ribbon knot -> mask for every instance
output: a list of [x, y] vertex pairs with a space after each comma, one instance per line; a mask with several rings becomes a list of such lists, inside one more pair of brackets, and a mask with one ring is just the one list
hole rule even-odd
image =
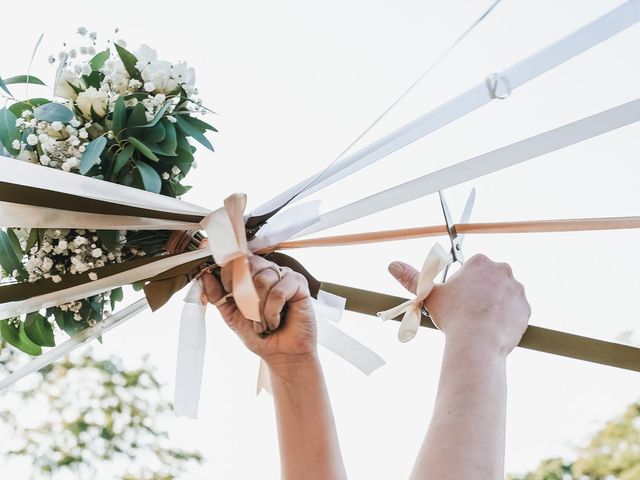
[[248, 261], [251, 252], [248, 248], [243, 214], [247, 203], [246, 195], [235, 193], [225, 199], [224, 206], [212, 212], [199, 223], [207, 233], [209, 239], [208, 247], [216, 263], [221, 266], [231, 265], [232, 269], [233, 296], [236, 304], [243, 315], [249, 320], [260, 322], [259, 298], [253, 283]]
[[387, 320], [395, 318], [404, 313], [398, 333], [398, 339], [402, 342], [407, 342], [415, 337], [419, 327], [421, 318], [421, 309], [422, 305], [433, 289], [435, 278], [450, 260], [450, 255], [444, 250], [440, 244], [436, 243], [431, 249], [425, 260], [419, 276], [416, 291], [416, 297], [405, 302], [395, 307], [376, 314], [383, 320]]

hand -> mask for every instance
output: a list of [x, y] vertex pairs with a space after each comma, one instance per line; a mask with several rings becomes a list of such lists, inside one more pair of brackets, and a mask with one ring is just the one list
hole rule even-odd
[[[256, 289], [260, 298], [260, 309], [262, 320], [275, 332], [263, 339], [259, 335], [264, 329], [262, 325], [245, 318], [233, 301], [220, 304], [218, 308], [227, 325], [238, 335], [249, 349], [270, 364], [283, 360], [288, 361], [294, 357], [316, 354], [316, 331], [315, 318], [307, 282], [304, 277], [288, 268], [281, 269], [283, 277], [279, 281], [279, 276], [271, 267], [280, 268], [276, 264], [258, 256], [252, 256], [248, 260]], [[202, 278], [208, 301], [215, 304], [232, 290], [230, 268], [223, 267], [221, 271], [221, 282], [212, 274], [205, 274]], [[286, 305], [284, 319], [281, 319], [281, 313]]]
[[[458, 272], [442, 285], [436, 285], [425, 302], [425, 306], [434, 322], [445, 334], [448, 341], [462, 342], [471, 346], [482, 345], [506, 355], [518, 344], [527, 326], [531, 311], [525, 293], [523, 285], [515, 280], [510, 266], [505, 263], [496, 263], [482, 255], [475, 255], [466, 262]], [[412, 267], [401, 262], [394, 262], [388, 266], [390, 273], [408, 290], [415, 294], [419, 272]]]

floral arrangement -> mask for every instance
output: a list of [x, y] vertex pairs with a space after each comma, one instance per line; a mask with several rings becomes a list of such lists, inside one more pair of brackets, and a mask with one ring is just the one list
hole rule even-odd
[[[199, 117], [208, 111], [198, 97], [194, 69], [183, 62], [174, 63], [158, 59], [156, 51], [145, 45], [132, 52], [123, 40], [111, 41], [98, 48], [96, 33], [79, 28], [82, 46], [68, 47], [56, 57], [50, 55], [49, 62], [57, 66], [53, 89], [54, 98], [29, 98], [19, 101], [12, 93], [13, 85], [26, 84], [27, 93], [30, 85], [46, 85], [43, 81], [30, 74], [0, 79], [0, 92], [5, 99], [5, 108], [0, 109], [0, 141], [7, 155], [19, 160], [141, 189], [178, 198], [191, 188], [182, 183], [189, 171], [195, 167], [193, 140], [213, 151], [213, 147], [204, 132], [217, 130]], [[94, 269], [131, 260], [137, 257], [154, 256], [165, 253], [171, 231], [139, 231], [5, 228], [0, 231], [0, 277], [3, 284], [21, 282], [60, 282], [63, 275], [88, 274], [91, 280], [98, 279]], [[14, 318], [0, 320], [0, 334], [7, 342], [32, 355], [40, 354], [43, 346], [55, 346], [54, 326], [72, 335], [101, 321], [123, 297], [122, 289], [118, 288], [105, 293]], [[188, 250], [196, 248], [202, 236], [198, 233], [182, 247]]]

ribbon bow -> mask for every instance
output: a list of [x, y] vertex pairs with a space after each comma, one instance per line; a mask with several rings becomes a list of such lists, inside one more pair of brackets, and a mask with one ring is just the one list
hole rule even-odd
[[253, 283], [248, 262], [248, 258], [251, 254], [247, 244], [243, 213], [247, 202], [247, 195], [235, 193], [225, 199], [224, 206], [207, 215], [200, 223], [202, 227], [207, 233], [209, 238], [208, 247], [216, 263], [221, 266], [231, 265], [232, 269], [233, 294], [234, 300], [244, 317], [253, 321], [260, 322], [259, 297]]
[[434, 279], [450, 260], [450, 256], [439, 243], [435, 243], [426, 258], [419, 276], [416, 292], [416, 297], [405, 302], [395, 307], [376, 314], [383, 320], [387, 320], [395, 318], [404, 313], [398, 333], [398, 339], [402, 342], [407, 342], [414, 338], [420, 325], [422, 304], [431, 292], [434, 286]]

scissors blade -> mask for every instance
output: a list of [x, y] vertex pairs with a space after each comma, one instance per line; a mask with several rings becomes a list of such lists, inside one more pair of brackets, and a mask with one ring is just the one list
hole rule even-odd
[[[468, 223], [471, 217], [471, 214], [475, 203], [476, 193], [475, 186], [471, 191], [469, 195], [459, 223], [464, 224]], [[461, 246], [462, 245], [465, 235], [458, 235], [458, 240]]]
[[446, 226], [448, 234], [451, 244], [451, 254], [454, 261], [461, 261], [461, 247], [458, 240], [457, 235], [453, 226], [454, 225], [452, 219], [450, 211], [447, 204], [446, 200], [442, 191], [438, 191], [443, 212], [445, 219]]

